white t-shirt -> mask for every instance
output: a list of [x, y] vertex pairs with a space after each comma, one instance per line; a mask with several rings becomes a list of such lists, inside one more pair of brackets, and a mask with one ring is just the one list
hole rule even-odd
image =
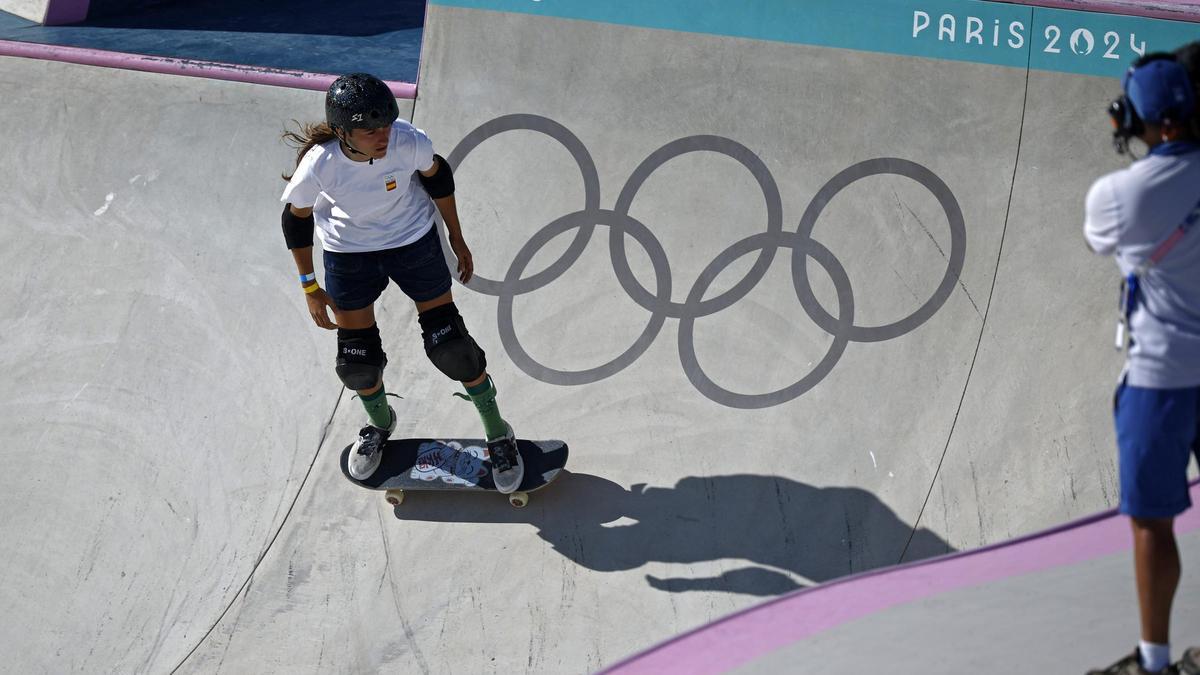
[[[1152, 154], [1097, 180], [1087, 194], [1085, 230], [1087, 241], [1097, 253], [1114, 256], [1123, 276], [1131, 273], [1175, 231], [1200, 200], [1200, 149], [1180, 154]], [[1200, 386], [1200, 226], [1192, 228], [1164, 258], [1140, 279], [1138, 303], [1130, 318], [1132, 341], [1125, 367], [1126, 383], [1138, 387], [1168, 389]]]
[[410, 244], [428, 232], [433, 225], [436, 207], [421, 185], [416, 172], [433, 167], [433, 146], [426, 133], [403, 120], [398, 120], [392, 124], [386, 156], [373, 162], [358, 162], [346, 157], [336, 140], [315, 146], [304, 155], [280, 199], [298, 208], [312, 208], [318, 237], [324, 250], [335, 252], [362, 252], [384, 250]]

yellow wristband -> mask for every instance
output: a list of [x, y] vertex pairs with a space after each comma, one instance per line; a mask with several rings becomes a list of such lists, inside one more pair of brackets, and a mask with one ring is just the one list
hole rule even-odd
[[313, 283], [312, 285], [308, 286], [303, 289], [306, 294], [311, 294], [321, 289], [318, 283]]

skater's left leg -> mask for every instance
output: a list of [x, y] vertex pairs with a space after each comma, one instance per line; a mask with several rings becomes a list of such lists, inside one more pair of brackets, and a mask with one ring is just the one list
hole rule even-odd
[[492, 477], [497, 490], [507, 494], [518, 490], [524, 478], [524, 462], [517, 449], [512, 428], [501, 416], [496, 400], [496, 389], [486, 371], [486, 356], [471, 337], [449, 291], [432, 300], [417, 302], [418, 315], [427, 355], [437, 368], [448, 376], [463, 383], [483, 422], [492, 469]]
[[478, 346], [467, 330], [465, 323], [453, 301], [452, 293], [448, 291], [435, 299], [416, 303], [426, 353], [437, 368], [449, 377], [461, 382], [480, 415], [488, 440], [502, 437], [510, 431], [508, 425], [501, 415], [496, 400], [496, 389], [486, 370], [486, 354]]
[[453, 301], [452, 283], [436, 227], [416, 242], [393, 251], [388, 257], [389, 276], [415, 303], [426, 353], [433, 364], [446, 376], [463, 383], [483, 422], [492, 469], [492, 475], [497, 491], [510, 493], [518, 489], [523, 479], [523, 461], [518, 451], [512, 429], [503, 418], [496, 403], [496, 391], [486, 370], [486, 356], [468, 332], [465, 323]]

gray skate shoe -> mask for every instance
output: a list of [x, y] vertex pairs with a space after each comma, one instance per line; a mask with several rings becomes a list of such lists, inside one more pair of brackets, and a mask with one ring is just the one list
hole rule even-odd
[[1141, 667], [1139, 656], [1139, 652], [1136, 648], [1133, 652], [1104, 669], [1096, 669], [1088, 671], [1087, 675], [1177, 675], [1179, 671], [1175, 665], [1170, 665], [1160, 671], [1148, 671]]
[[524, 475], [524, 465], [515, 443], [515, 436], [510, 425], [504, 436], [489, 440], [487, 444], [492, 466], [492, 477], [498, 491], [504, 494], [510, 494], [517, 491], [522, 482]]
[[397, 418], [393, 408], [389, 405], [389, 412], [391, 416], [391, 423], [387, 429], [381, 429], [372, 425], [367, 425], [360, 430], [358, 438], [351, 449], [348, 460], [348, 473], [357, 480], [364, 480], [370, 477], [380, 465], [384, 444], [397, 425]]

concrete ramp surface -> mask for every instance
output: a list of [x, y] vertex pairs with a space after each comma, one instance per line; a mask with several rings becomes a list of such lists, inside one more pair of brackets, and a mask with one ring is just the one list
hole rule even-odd
[[0, 632], [0, 655], [11, 672], [163, 672], [169, 670], [201, 639], [240, 588], [284, 521], [313, 463], [317, 445], [338, 401], [337, 381], [326, 370], [328, 348], [313, 331], [280, 260], [272, 198], [282, 182], [273, 178], [286, 168], [277, 133], [293, 110], [319, 105], [320, 94], [5, 58], [0, 63], [3, 118], [14, 130], [1, 170], [5, 187], [3, 265], [12, 290], [0, 302], [4, 324], [3, 374], [4, 466], [0, 487], [3, 521], [3, 603], [10, 615]]
[[[570, 472], [518, 511], [487, 495], [414, 494], [398, 509], [341, 478], [336, 459], [366, 417], [333, 373], [334, 336], [311, 325], [278, 227], [280, 176], [295, 159], [278, 137], [288, 120], [321, 118], [321, 93], [0, 57], [0, 110], [10, 128], [2, 178], [3, 298], [0, 572], [9, 620], [0, 625], [0, 659], [14, 672], [588, 672], [765, 599], [855, 574], [993, 544], [1103, 510], [1116, 503], [1115, 453], [1108, 406], [1120, 359], [1111, 349], [1113, 268], [1085, 251], [1081, 237], [1082, 197], [1092, 178], [1123, 163], [1109, 148], [1105, 105], [1119, 90], [1115, 76], [1138, 49], [1171, 49], [1195, 33], [1194, 25], [984, 2], [740, 3], [689, 11], [677, 0], [649, 3], [434, 0], [427, 8], [419, 97], [401, 106], [455, 167], [458, 204], [479, 277], [454, 293], [499, 388], [501, 409], [522, 438], [561, 438], [571, 445]], [[391, 288], [377, 306], [401, 436], [478, 437], [478, 416], [424, 357], [412, 302]], [[819, 657], [835, 673], [853, 668], [829, 649]]]

